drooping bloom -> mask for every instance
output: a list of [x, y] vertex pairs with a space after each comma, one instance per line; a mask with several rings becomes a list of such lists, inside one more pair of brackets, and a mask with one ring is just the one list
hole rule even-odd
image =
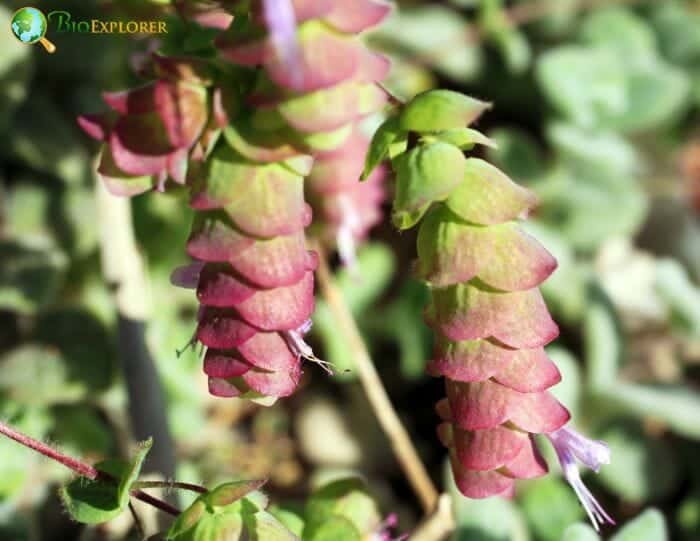
[[[513, 494], [515, 480], [544, 476], [548, 469], [535, 444], [534, 434], [548, 434], [558, 445], [565, 440], [576, 457], [569, 432], [563, 428], [570, 415], [548, 390], [560, 380], [560, 373], [543, 348], [558, 336], [558, 329], [549, 314], [538, 287], [556, 268], [556, 260], [533, 238], [520, 229], [517, 220], [526, 217], [537, 202], [535, 195], [511, 181], [505, 174], [483, 160], [463, 155], [477, 144], [493, 144], [485, 136], [468, 127], [489, 105], [451, 91], [431, 91], [418, 96], [395, 117], [391, 118], [377, 131], [368, 156], [367, 170], [389, 154], [397, 179], [392, 221], [402, 230], [420, 223], [417, 242], [417, 275], [430, 285], [432, 299], [425, 313], [426, 321], [436, 334], [433, 356], [427, 367], [432, 375], [445, 377], [447, 397], [438, 403], [437, 411], [442, 421], [438, 428], [438, 437], [448, 449], [456, 484], [465, 496], [475, 498]], [[582, 500], [589, 510], [592, 498]]]
[[[234, 28], [219, 38], [220, 50], [228, 60], [245, 67], [264, 67], [249, 71], [250, 92], [241, 94], [236, 112], [228, 115], [229, 123], [223, 130], [223, 137], [193, 177], [191, 205], [198, 213], [188, 245], [188, 254], [202, 266], [197, 283], [197, 295], [201, 306], [195, 338], [207, 348], [203, 367], [209, 378], [210, 393], [220, 396], [263, 397], [274, 398], [292, 394], [301, 376], [301, 358], [320, 363], [303, 339], [314, 305], [313, 273], [317, 263], [316, 254], [306, 251], [304, 229], [311, 223], [312, 209], [304, 202], [304, 177], [310, 173], [314, 155], [339, 149], [352, 133], [355, 121], [384, 103], [385, 94], [374, 87], [372, 76], [382, 76], [387, 66], [383, 59], [373, 56], [351, 33], [343, 37], [347, 44], [380, 65], [381, 73], [348, 74], [336, 79], [313, 79], [326, 70], [325, 60], [310, 53], [303, 39], [310, 27], [325, 32], [304, 4], [266, 1], [254, 8], [245, 31]], [[329, 15], [343, 2], [327, 2]], [[336, 59], [340, 67], [353, 59]], [[341, 21], [353, 16], [342, 11]], [[356, 21], [358, 32], [365, 22]]]
[[336, 0], [262, 0], [261, 17], [269, 32], [262, 38], [255, 34], [247, 39], [233, 33], [219, 39], [220, 49], [229, 60], [242, 65], [262, 64], [268, 79], [262, 81], [253, 100], [268, 110], [273, 107], [287, 124], [300, 134], [315, 162], [307, 183], [307, 192], [316, 214], [316, 229], [321, 238], [332, 247], [337, 247], [343, 261], [349, 264], [354, 260], [356, 244], [364, 239], [368, 231], [380, 218], [380, 207], [384, 197], [382, 186], [383, 174], [379, 171], [364, 185], [358, 182], [369, 141], [360, 133], [359, 122], [366, 116], [381, 109], [387, 103], [387, 94], [375, 84], [385, 77], [389, 63], [381, 56], [371, 52], [354, 35], [380, 22], [389, 13], [390, 5], [376, 0], [360, 0], [351, 4]]
[[385, 198], [384, 180], [385, 172], [383, 168], [376, 168], [364, 183], [359, 182], [370, 140], [357, 129], [339, 149], [328, 152], [318, 152], [307, 182], [307, 191], [310, 203], [315, 213], [315, 226], [321, 239], [330, 247], [337, 249], [342, 263], [350, 267], [355, 263], [356, 248], [366, 237], [371, 228], [382, 220], [381, 206]]
[[205, 139], [208, 132], [221, 127], [207, 124], [225, 123], [224, 111], [210, 111], [220, 101], [209, 96], [218, 90], [211, 90], [212, 74], [206, 63], [196, 58], [169, 58], [153, 55], [151, 67], [156, 80], [140, 87], [124, 91], [103, 93], [104, 100], [111, 110], [107, 114], [85, 115], [78, 118], [79, 124], [91, 137], [104, 142], [97, 171], [109, 190], [117, 195], [133, 196], [154, 188], [163, 189], [168, 179], [182, 185], [186, 182], [190, 153], [201, 139]]

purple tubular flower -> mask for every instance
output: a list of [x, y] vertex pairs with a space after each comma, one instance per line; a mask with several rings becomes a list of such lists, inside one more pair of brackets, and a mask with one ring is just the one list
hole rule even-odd
[[571, 428], [564, 427], [547, 435], [557, 454], [564, 476], [573, 489], [579, 499], [596, 531], [600, 530], [599, 526], [605, 523], [615, 524], [614, 520], [609, 516], [581, 480], [576, 459], [597, 473], [601, 465], [610, 463], [610, 454], [609, 447], [602, 441], [588, 439]]
[[290, 0], [262, 0], [263, 17], [269, 33], [271, 42], [277, 56], [290, 67], [296, 78], [294, 86], [301, 84], [300, 53], [296, 35], [297, 23], [293, 6]]
[[205, 263], [201, 261], [196, 261], [187, 265], [181, 266], [175, 269], [171, 274], [170, 280], [172, 285], [187, 289], [196, 289], [199, 282], [200, 275], [205, 265]]
[[408, 537], [407, 533], [398, 537], [392, 537], [391, 530], [395, 529], [398, 524], [398, 519], [395, 513], [391, 513], [386, 518], [369, 536], [369, 541], [405, 541]]

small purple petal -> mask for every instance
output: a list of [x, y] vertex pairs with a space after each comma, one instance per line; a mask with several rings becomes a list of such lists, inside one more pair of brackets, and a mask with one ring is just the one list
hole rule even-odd
[[187, 265], [176, 268], [172, 273], [170, 279], [172, 285], [188, 289], [194, 289], [198, 286], [200, 274], [206, 262], [196, 261]]
[[303, 335], [310, 331], [312, 324], [311, 318], [309, 319], [296, 329], [289, 331], [284, 331], [280, 333], [286, 342], [291, 352], [298, 358], [302, 358], [306, 360], [317, 364], [331, 375], [333, 375], [331, 364], [316, 357], [311, 347], [303, 340]]
[[608, 446], [603, 442], [588, 439], [570, 428], [562, 428], [547, 435], [556, 451], [564, 476], [573, 489], [584, 508], [595, 530], [599, 532], [599, 526], [605, 523], [615, 524], [614, 520], [609, 516], [584, 484], [581, 478], [576, 461], [576, 457], [588, 467], [597, 472], [602, 464], [610, 464], [610, 454]]
[[610, 464], [610, 452], [609, 447], [605, 442], [598, 440], [592, 440], [584, 436], [571, 428], [564, 427], [548, 435], [554, 446], [557, 447], [557, 445], [568, 448], [580, 462], [597, 473], [603, 464]]

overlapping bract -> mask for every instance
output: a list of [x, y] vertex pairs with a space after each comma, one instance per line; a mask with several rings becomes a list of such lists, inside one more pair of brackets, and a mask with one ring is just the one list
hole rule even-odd
[[[200, 306], [194, 340], [205, 346], [204, 367], [213, 395], [247, 397], [267, 403], [292, 393], [300, 382], [302, 358], [316, 359], [302, 336], [308, 331], [314, 306], [314, 273], [317, 263], [316, 254], [307, 251], [304, 230], [311, 223], [312, 209], [304, 201], [304, 177], [309, 175], [315, 157], [319, 162], [313, 178], [326, 178], [326, 194], [342, 189], [349, 194], [351, 212], [359, 213], [358, 223], [352, 223], [352, 234], [360, 238], [377, 216], [364, 214], [362, 202], [381, 200], [381, 190], [358, 182], [367, 143], [358, 133], [357, 123], [386, 103], [386, 94], [375, 83], [386, 75], [389, 61], [370, 52], [355, 35], [380, 21], [390, 8], [377, 0], [364, 0], [350, 6], [339, 0], [262, 0], [251, 4], [230, 2], [215, 5], [213, 11], [182, 11], [183, 16], [223, 31], [215, 41], [221, 55], [230, 64], [213, 62], [208, 59], [155, 56], [142, 70], [155, 81], [130, 91], [104, 94], [112, 113], [82, 117], [79, 122], [90, 135], [105, 142], [98, 171], [110, 190], [119, 195], [135, 195], [154, 188], [164, 189], [168, 180], [187, 186], [196, 215], [186, 250], [193, 262], [174, 271], [173, 283], [195, 289]], [[318, 204], [323, 214], [347, 227], [345, 206], [334, 195]], [[350, 168], [355, 178], [331, 178], [333, 167]]]
[[293, 18], [299, 25], [294, 40], [290, 38], [288, 30], [290, 16], [283, 5], [289, 3], [266, 0], [262, 2], [261, 16], [270, 30], [267, 34], [253, 32], [247, 37], [232, 32], [218, 39], [220, 49], [226, 58], [241, 65], [264, 65], [266, 77], [260, 80], [251, 98], [262, 110], [275, 112], [283, 122], [297, 133], [306, 151], [313, 155], [315, 162], [306, 186], [310, 201], [315, 211], [317, 234], [330, 247], [337, 247], [344, 262], [353, 263], [354, 247], [381, 218], [380, 207], [384, 198], [383, 171], [377, 171], [366, 185], [358, 183], [369, 141], [362, 133], [360, 125], [363, 118], [386, 105], [387, 95], [376, 83], [386, 75], [389, 66], [386, 59], [372, 52], [353, 35], [379, 23], [389, 12], [389, 4], [375, 0], [363, 0], [350, 4], [335, 0], [292, 0]]
[[[285, 396], [294, 391], [300, 376], [300, 357], [313, 357], [302, 337], [313, 309], [313, 274], [316, 264], [316, 255], [305, 250], [304, 229], [311, 221], [312, 210], [304, 201], [304, 177], [310, 173], [313, 160], [340, 155], [354, 140], [355, 123], [384, 104], [386, 95], [373, 83], [384, 76], [389, 64], [382, 57], [372, 54], [353, 34], [379, 21], [388, 8], [382, 4], [381, 14], [370, 9], [380, 4], [368, 2], [358, 4], [359, 11], [343, 9], [341, 1], [291, 3], [267, 0], [254, 7], [244, 31], [235, 25], [216, 42], [223, 57], [242, 67], [264, 67], [258, 71], [249, 94], [242, 97], [242, 109], [224, 132], [225, 140], [213, 153], [193, 190], [192, 206], [201, 213], [187, 248], [191, 256], [205, 263], [198, 281], [198, 297], [202, 307], [196, 338], [208, 347], [205, 363], [212, 393], [221, 396]], [[347, 56], [338, 56], [337, 44]], [[363, 158], [358, 161], [356, 183]]]
[[368, 156], [366, 172], [389, 154], [398, 179], [392, 219], [401, 230], [419, 223], [417, 275], [431, 286], [432, 301], [426, 310], [426, 321], [436, 334], [434, 353], [427, 370], [434, 376], [445, 376], [447, 396], [436, 407], [442, 421], [437, 434], [449, 453], [456, 484], [462, 493], [473, 498], [512, 494], [515, 479], [539, 477], [548, 470], [534, 443], [533, 435], [557, 430], [569, 420], [569, 412], [546, 390], [560, 380], [559, 372], [542, 348], [559, 334], [537, 287], [556, 269], [556, 260], [534, 239], [521, 230], [515, 220], [526, 216], [536, 203], [534, 195], [512, 182], [495, 167], [477, 158], [466, 158], [463, 152], [478, 144], [492, 144], [486, 137], [468, 127], [489, 105], [450, 91], [433, 91], [417, 96], [398, 116], [390, 119], [377, 131]]
[[163, 189], [168, 178], [179, 184], [186, 184], [189, 160], [200, 144], [206, 145], [228, 120], [223, 109], [220, 89], [213, 88], [213, 72], [204, 61], [196, 58], [174, 57], [170, 58], [154, 55], [149, 67], [156, 80], [143, 86], [125, 91], [104, 93], [102, 97], [111, 110], [107, 113], [81, 116], [78, 121], [85, 131], [94, 138], [104, 142], [97, 171], [109, 190], [116, 195], [133, 196], [154, 188]]
[[307, 180], [307, 193], [316, 217], [314, 225], [320, 238], [331, 248], [337, 248], [341, 261], [348, 266], [352, 266], [355, 261], [357, 245], [363, 241], [372, 227], [382, 220], [381, 206], [385, 198], [385, 169], [377, 168], [363, 184], [359, 182], [369, 141], [360, 131], [356, 130], [339, 149], [328, 152], [317, 153], [313, 168]]

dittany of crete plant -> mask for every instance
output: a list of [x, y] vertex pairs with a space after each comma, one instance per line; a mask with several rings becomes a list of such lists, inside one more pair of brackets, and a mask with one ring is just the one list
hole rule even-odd
[[[537, 287], [557, 268], [553, 256], [517, 226], [537, 204], [536, 198], [485, 161], [464, 155], [475, 146], [493, 143], [469, 126], [489, 105], [452, 91], [432, 91], [419, 95], [381, 125], [369, 146], [360, 128], [362, 118], [385, 107], [388, 96], [378, 83], [388, 71], [388, 60], [366, 48], [357, 34], [381, 22], [390, 6], [378, 0], [269, 0], [217, 3], [217, 29], [227, 12], [234, 16], [206, 56], [155, 56], [141, 67], [151, 82], [140, 87], [103, 96], [111, 112], [79, 119], [86, 132], [103, 143], [97, 172], [112, 192], [129, 197], [152, 189], [185, 191], [195, 217], [186, 249], [193, 262], [173, 271], [173, 283], [195, 289], [200, 306], [193, 341], [202, 345], [210, 392], [216, 396], [248, 398], [267, 405], [294, 392], [300, 380], [302, 358], [320, 363], [304, 340], [314, 306], [314, 274], [319, 256], [307, 250], [305, 230], [312, 222], [312, 209], [304, 200], [305, 185], [320, 218], [321, 238], [338, 249], [344, 262], [352, 264], [354, 246], [377, 219], [383, 195], [381, 162], [388, 157], [397, 177], [392, 220], [400, 231], [419, 225], [416, 274], [430, 286], [432, 298], [425, 317], [436, 336], [429, 372], [445, 379], [447, 397], [438, 403], [439, 438], [448, 450], [456, 485], [466, 497], [512, 496], [516, 480], [543, 476], [548, 469], [536, 446], [535, 436], [544, 435], [553, 444], [564, 473], [595, 525], [612, 521], [581, 481], [576, 460], [595, 470], [610, 459], [605, 443], [588, 440], [568, 426], [569, 412], [548, 391], [561, 377], [543, 348], [559, 334]], [[85, 465], [0, 423], [0, 432], [66, 465], [93, 483], [74, 482], [62, 492], [72, 517], [87, 523], [105, 522], [126, 508], [132, 495], [179, 517], [167, 539], [329, 539], [350, 528], [369, 539], [388, 538], [383, 523], [363, 515], [354, 523], [342, 515], [329, 532], [315, 510], [310, 516], [313, 534], [283, 525], [266, 511], [266, 499], [251, 495], [262, 482], [248, 481], [212, 489], [178, 484], [202, 494], [185, 513], [144, 494], [137, 478], [148, 444], [133, 461]], [[341, 503], [336, 514], [341, 516], [348, 506]]]
[[[347, 259], [352, 259], [352, 247], [377, 219], [382, 190], [374, 185], [362, 186], [357, 182], [367, 143], [358, 132], [357, 121], [385, 106], [387, 95], [378, 85], [390, 66], [385, 58], [369, 51], [355, 34], [380, 22], [389, 11], [387, 4], [366, 0], [351, 4], [340, 2], [261, 2], [246, 10], [244, 2], [232, 7], [236, 16], [229, 30], [217, 37], [216, 45], [227, 66], [200, 59], [154, 57], [152, 73], [157, 80], [134, 90], [104, 95], [113, 114], [82, 117], [81, 124], [93, 136], [104, 141], [98, 172], [112, 192], [130, 196], [152, 188], [164, 189], [167, 179], [187, 187], [196, 217], [186, 249], [194, 262], [174, 272], [174, 284], [195, 288], [200, 305], [195, 341], [205, 346], [204, 366], [212, 395], [249, 398], [267, 404], [295, 391], [301, 375], [301, 358], [317, 360], [304, 340], [313, 310], [316, 254], [306, 250], [304, 229], [311, 223], [312, 209], [304, 202], [304, 177], [311, 173], [317, 193], [335, 193], [326, 199], [316, 199]], [[319, 159], [312, 173], [314, 156]]]
[[456, 485], [466, 497], [512, 496], [516, 479], [535, 479], [548, 471], [535, 443], [535, 435], [545, 435], [554, 446], [565, 476], [575, 491], [595, 527], [604, 522], [613, 522], [580, 480], [576, 459], [595, 471], [610, 458], [606, 444], [586, 439], [568, 426], [569, 411], [547, 390], [561, 380], [559, 371], [543, 348], [558, 336], [558, 331], [537, 288], [556, 269], [556, 261], [541, 245], [518, 226], [517, 220], [524, 219], [537, 203], [535, 195], [516, 184], [495, 167], [478, 158], [464, 155], [476, 145], [493, 145], [489, 139], [469, 127], [490, 105], [452, 91], [438, 90], [420, 94], [378, 128], [367, 157], [365, 177], [388, 155], [397, 178], [392, 219], [398, 229], [405, 230], [418, 225], [416, 274], [429, 285], [432, 298], [424, 317], [435, 334], [434, 354], [427, 368], [432, 375], [444, 377], [447, 397], [436, 405], [441, 421], [437, 435], [448, 450]]

